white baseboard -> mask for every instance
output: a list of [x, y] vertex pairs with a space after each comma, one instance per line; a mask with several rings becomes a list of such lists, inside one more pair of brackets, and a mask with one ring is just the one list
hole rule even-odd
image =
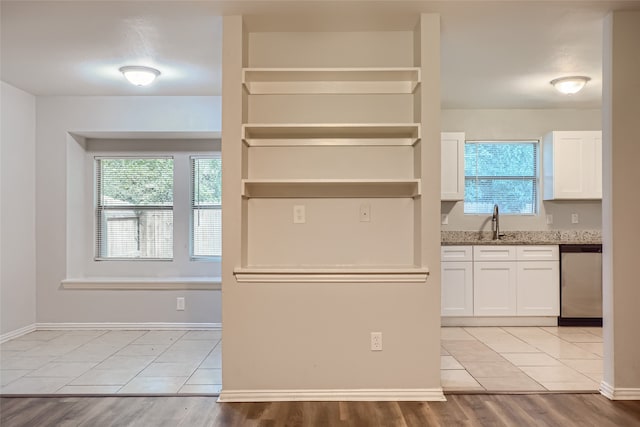
[[35, 323], [0, 335], [0, 343], [3, 343], [7, 341], [21, 336], [36, 330], [36, 325]]
[[497, 316], [493, 317], [451, 317], [443, 316], [441, 319], [441, 326], [471, 326], [469, 327], [478, 326], [500, 326], [504, 327], [511, 326], [557, 326], [557, 317], [537, 316], [525, 316], [501, 317]]
[[158, 322], [128, 323], [103, 322], [91, 323], [74, 323], [68, 322], [66, 323], [37, 323], [34, 329], [41, 330], [75, 330], [79, 329], [108, 330], [196, 330], [222, 330], [222, 323], [180, 323]]
[[640, 388], [615, 388], [609, 384], [602, 380], [600, 387], [600, 393], [604, 396], [611, 400], [640, 400]]
[[262, 402], [285, 401], [447, 401], [441, 388], [433, 389], [348, 389], [326, 390], [226, 390], [221, 391], [218, 402]]

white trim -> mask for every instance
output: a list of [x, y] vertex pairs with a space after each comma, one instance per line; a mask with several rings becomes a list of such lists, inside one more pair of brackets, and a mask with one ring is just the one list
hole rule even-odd
[[153, 322], [131, 323], [102, 322], [86, 323], [78, 323], [67, 322], [63, 323], [36, 323], [36, 330], [88, 330], [86, 329], [95, 330], [222, 330], [222, 323], [185, 323]]
[[61, 285], [63, 289], [104, 290], [221, 290], [221, 277], [208, 277], [204, 278], [192, 277], [187, 278], [82, 278], [66, 279], [62, 280]]
[[244, 273], [234, 273], [238, 282], [261, 283], [424, 283], [427, 279], [427, 273], [407, 274], [266, 274]]
[[441, 326], [447, 327], [458, 326], [544, 326], [557, 326], [557, 316], [519, 316], [489, 317], [457, 317], [441, 316]]
[[234, 268], [233, 274], [238, 282], [273, 283], [424, 283], [430, 271], [426, 268], [410, 267], [401, 268], [395, 267], [345, 267], [341, 268], [313, 267], [303, 268], [251, 267]]
[[347, 389], [325, 390], [308, 390], [304, 389], [294, 390], [222, 390], [219, 397], [218, 402], [260, 402], [283, 401], [447, 401], [441, 388], [431, 389]]
[[221, 139], [221, 131], [105, 131], [83, 130], [68, 131], [71, 136], [89, 139], [120, 139], [124, 140], [133, 139], [158, 140], [158, 139], [191, 140], [206, 140]]
[[611, 400], [640, 400], [640, 388], [615, 388], [603, 380], [600, 385], [600, 393], [607, 398]]
[[0, 335], [0, 343], [3, 343], [9, 340], [16, 338], [34, 331], [37, 329], [35, 323], [28, 325], [18, 329], [4, 333], [4, 334]]

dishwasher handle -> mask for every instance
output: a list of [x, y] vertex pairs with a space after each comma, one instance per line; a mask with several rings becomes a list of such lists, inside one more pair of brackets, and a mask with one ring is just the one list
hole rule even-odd
[[567, 244], [565, 245], [560, 245], [559, 248], [560, 253], [602, 253], [602, 244]]

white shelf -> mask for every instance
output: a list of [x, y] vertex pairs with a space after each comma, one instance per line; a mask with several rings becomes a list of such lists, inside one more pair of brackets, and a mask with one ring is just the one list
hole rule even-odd
[[242, 196], [246, 198], [381, 198], [416, 197], [421, 194], [420, 179], [409, 179], [405, 180], [397, 179], [274, 179], [244, 179], [242, 183]]
[[255, 95], [266, 94], [412, 94], [420, 82], [420, 68], [406, 68], [247, 68], [243, 69], [243, 84], [249, 94]]
[[242, 140], [249, 146], [338, 146], [342, 145], [357, 146], [411, 146], [420, 140], [421, 134], [420, 124], [412, 123], [398, 124], [368, 123], [314, 124], [287, 123], [283, 124], [243, 124], [242, 129]]
[[238, 282], [285, 283], [319, 283], [323, 282], [330, 283], [387, 283], [391, 282], [402, 283], [421, 283], [426, 281], [429, 273], [428, 269], [412, 266], [403, 267], [389, 266], [332, 266], [330, 267], [243, 267], [234, 269], [234, 274]]

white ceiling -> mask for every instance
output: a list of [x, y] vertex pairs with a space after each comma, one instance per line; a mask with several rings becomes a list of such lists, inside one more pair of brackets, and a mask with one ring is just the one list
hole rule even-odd
[[[1, 1], [1, 76], [3, 81], [36, 95], [221, 95], [221, 14], [239, 13], [276, 15], [304, 10], [312, 12], [317, 22], [320, 10], [329, 15], [354, 16], [354, 11], [371, 19], [391, 21], [390, 16], [411, 16], [421, 12], [439, 12], [442, 17], [442, 103], [444, 108], [599, 108], [601, 103], [602, 49], [602, 21], [608, 11], [614, 8], [640, 8], [640, 1], [611, 2], [607, 1], [571, 2], [510, 0], [497, 2], [471, 1], [414, 2], [410, 1], [331, 2], [327, 1], [107, 1]], [[151, 65], [162, 71], [162, 75], [153, 86], [139, 88], [129, 85], [117, 70], [121, 65]], [[559, 95], [548, 82], [559, 75], [589, 75], [593, 79], [581, 93], [569, 97]]]

